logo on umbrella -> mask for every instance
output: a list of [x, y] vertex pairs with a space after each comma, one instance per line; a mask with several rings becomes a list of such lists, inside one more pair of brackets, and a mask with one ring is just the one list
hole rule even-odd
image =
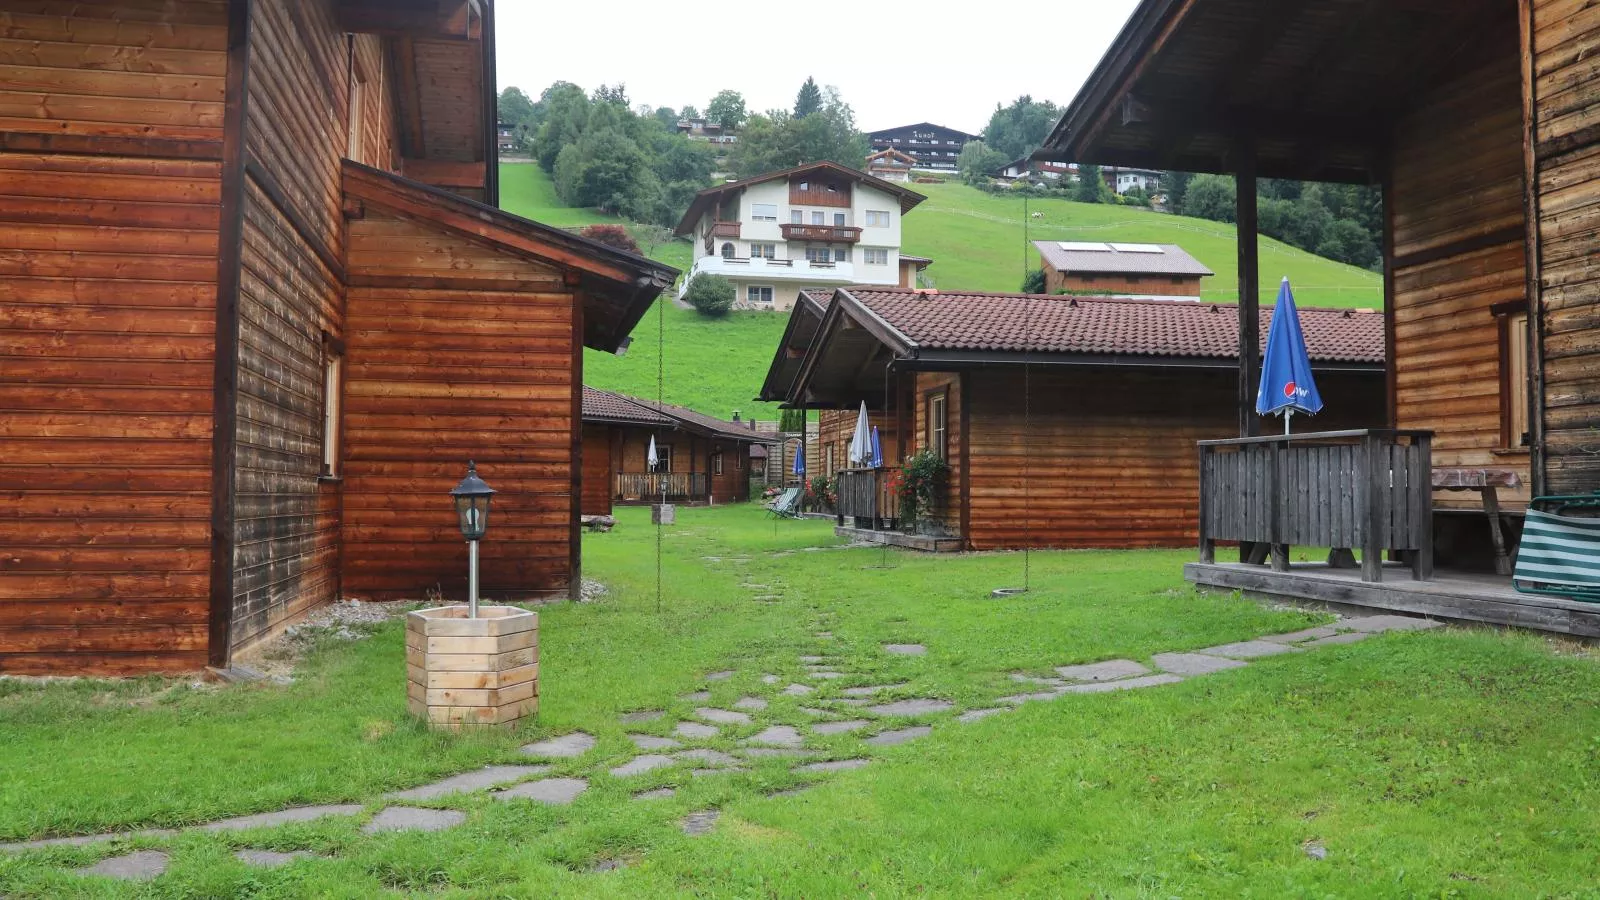
[[1284, 393], [1285, 397], [1290, 398], [1296, 397], [1298, 392], [1296, 382], [1290, 381], [1284, 385]]

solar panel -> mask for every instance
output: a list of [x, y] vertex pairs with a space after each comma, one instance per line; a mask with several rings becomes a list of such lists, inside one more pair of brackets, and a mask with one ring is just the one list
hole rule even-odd
[[1105, 243], [1085, 242], [1058, 242], [1058, 245], [1061, 250], [1071, 252], [1112, 252], [1111, 246]]
[[1139, 244], [1131, 244], [1115, 243], [1110, 245], [1116, 252], [1125, 253], [1160, 254], [1165, 252], [1163, 248], [1157, 245]]

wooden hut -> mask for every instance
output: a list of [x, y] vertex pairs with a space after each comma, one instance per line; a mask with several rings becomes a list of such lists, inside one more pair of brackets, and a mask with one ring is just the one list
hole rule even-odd
[[0, 220], [7, 238], [0, 256], [0, 600], [0, 673], [124, 674], [217, 666], [310, 608], [343, 596], [390, 598], [463, 593], [467, 559], [446, 494], [472, 459], [499, 494], [483, 557], [482, 588], [497, 599], [562, 593], [579, 583], [578, 502], [582, 348], [615, 351], [675, 270], [497, 210], [492, 0], [194, 0], [158, 2], [36, 0], [0, 10], [0, 184]]
[[[855, 287], [834, 292], [798, 366], [792, 366], [791, 346], [779, 347], [763, 399], [820, 410], [821, 459], [812, 470], [839, 478], [841, 526], [855, 536], [930, 549], [1173, 547], [1193, 544], [1197, 536], [1196, 441], [1234, 422], [1237, 319], [1232, 305], [1131, 299], [1009, 294], [946, 293]], [[1351, 310], [1303, 309], [1301, 315], [1327, 411], [1320, 420], [1341, 426], [1382, 411], [1384, 342], [1381, 315]], [[886, 480], [904, 456], [929, 449], [946, 459], [950, 471], [939, 504], [925, 523], [901, 522]], [[871, 470], [851, 466], [845, 452], [863, 401], [880, 430], [885, 467]], [[815, 311], [797, 307], [794, 316], [812, 316]]]
[[[1046, 142], [1040, 155], [1079, 162], [1227, 174], [1237, 177], [1240, 273], [1238, 434], [1248, 440], [1258, 427], [1246, 404], [1258, 377], [1256, 184], [1259, 177], [1370, 184], [1383, 188], [1387, 404], [1361, 438], [1308, 438], [1272, 445], [1296, 474], [1288, 491], [1358, 496], [1359, 533], [1335, 532], [1297, 507], [1276, 510], [1273, 528], [1243, 522], [1241, 511], [1215, 504], [1241, 485], [1208, 470], [1207, 562], [1212, 538], [1275, 544], [1358, 539], [1365, 543], [1362, 573], [1291, 568], [1280, 551], [1272, 568], [1197, 564], [1187, 574], [1201, 583], [1600, 635], [1600, 617], [1590, 606], [1512, 593], [1505, 581], [1455, 577], [1458, 567], [1507, 574], [1521, 510], [1530, 495], [1588, 493], [1600, 488], [1600, 343], [1594, 328], [1600, 276], [1596, 250], [1600, 229], [1600, 94], [1595, 88], [1591, 50], [1600, 40], [1600, 9], [1562, 0], [1459, 0], [1417, 3], [1358, 3], [1351, 0], [1144, 0]], [[1346, 473], [1292, 465], [1355, 440], [1374, 463]], [[1419, 584], [1385, 579], [1385, 550], [1408, 561]], [[1268, 449], [1237, 441], [1207, 448], [1227, 460]], [[1403, 466], [1378, 462], [1384, 455], [1417, 457], [1412, 478], [1399, 478]], [[1435, 573], [1433, 557], [1453, 573]]]

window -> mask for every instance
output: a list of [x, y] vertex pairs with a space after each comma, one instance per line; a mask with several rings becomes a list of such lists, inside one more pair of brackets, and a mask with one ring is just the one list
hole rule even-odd
[[826, 477], [831, 477], [835, 471], [835, 447], [830, 443], [825, 448], [824, 470], [822, 474]]
[[752, 206], [752, 219], [755, 221], [777, 221], [777, 204], [755, 203]]
[[887, 211], [866, 210], [866, 225], [869, 227], [890, 227], [890, 213]]
[[723, 476], [723, 453], [719, 451], [711, 454], [711, 469], [714, 476]]
[[364, 133], [364, 112], [366, 93], [366, 82], [359, 73], [352, 68], [349, 97], [348, 127], [346, 157], [357, 162], [363, 161], [361, 149]]
[[833, 258], [835, 262], [850, 262], [850, 250], [847, 248], [835, 248], [833, 254]]
[[754, 303], [765, 303], [769, 304], [773, 302], [773, 288], [769, 286], [747, 286], [747, 302]]
[[791, 210], [790, 218], [791, 224], [798, 225], [803, 224], [803, 211], [799, 210]]
[[657, 443], [657, 454], [658, 464], [655, 470], [658, 473], [672, 473], [673, 452], [673, 448], [671, 444], [665, 444]]
[[942, 459], [948, 459], [947, 426], [947, 393], [941, 392], [929, 395], [926, 400], [926, 419], [928, 447]]
[[722, 245], [721, 252], [721, 256], [725, 259], [733, 259], [736, 252], [734, 246], [731, 242], [726, 242]]
[[775, 259], [775, 244], [771, 243], [752, 243], [750, 246], [750, 257], [753, 259], [758, 258], [771, 259]]
[[824, 213], [820, 211], [811, 211], [811, 224], [815, 226], [820, 226], [825, 225], [826, 222]]
[[863, 248], [863, 260], [865, 264], [872, 265], [887, 265], [889, 261], [888, 256], [889, 252], [887, 248]]
[[833, 225], [836, 227], [842, 227], [846, 225], [846, 217], [844, 213], [833, 213]]
[[1507, 448], [1524, 448], [1530, 446], [1528, 396], [1529, 383], [1528, 354], [1529, 331], [1527, 313], [1521, 310], [1504, 312], [1498, 316], [1500, 326], [1502, 447]]
[[744, 471], [744, 458], [742, 454], [736, 451], [734, 456], [735, 462], [735, 467], [736, 471]]
[[342, 392], [342, 345], [324, 333], [323, 346], [324, 388], [323, 392], [324, 408], [322, 427], [322, 476], [331, 478], [339, 475], [340, 449], [339, 445]]
[[826, 263], [832, 261], [832, 254], [829, 248], [825, 247], [807, 247], [805, 252], [808, 262], [815, 263], [821, 262]]

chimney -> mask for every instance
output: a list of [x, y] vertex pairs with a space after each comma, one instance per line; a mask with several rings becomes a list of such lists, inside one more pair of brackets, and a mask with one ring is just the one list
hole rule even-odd
[[740, 411], [735, 409], [732, 413], [732, 422], [737, 423], [741, 421]]

